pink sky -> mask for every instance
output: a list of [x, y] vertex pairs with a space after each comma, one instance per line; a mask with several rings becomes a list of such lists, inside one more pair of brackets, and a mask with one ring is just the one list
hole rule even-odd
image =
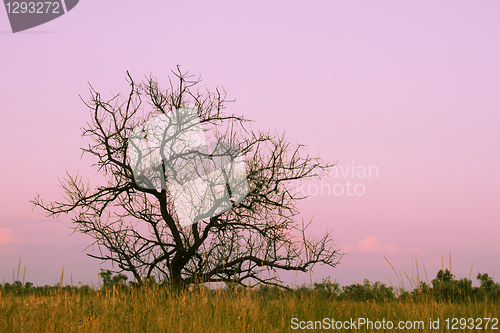
[[[79, 129], [89, 120], [89, 113], [77, 95], [88, 98], [88, 82], [105, 95], [126, 91], [125, 73], [127, 69], [138, 80], [152, 72], [164, 84], [170, 71], [179, 63], [183, 69], [202, 76], [207, 87], [224, 86], [230, 97], [238, 101], [228, 110], [255, 120], [253, 128], [285, 130], [290, 141], [306, 144], [310, 153], [330, 162], [339, 161], [339, 168], [377, 166], [379, 177], [363, 178], [349, 176], [323, 179], [324, 191], [299, 204], [305, 220], [314, 215], [313, 229], [318, 235], [331, 228], [336, 244], [348, 253], [336, 269], [317, 267], [312, 276], [313, 282], [329, 275], [344, 285], [365, 279], [397, 284], [397, 278], [383, 255], [399, 270], [411, 276], [413, 257], [425, 268], [430, 281], [435, 276], [444, 256], [445, 268], [451, 251], [453, 274], [467, 278], [473, 263], [472, 277], [479, 271], [491, 275], [500, 268], [500, 181], [499, 164], [500, 120], [500, 26], [498, 1], [271, 1], [86, 1], [56, 20], [24, 32], [11, 34], [6, 12], [0, 8], [0, 123], [2, 188], [0, 195], [0, 277], [9, 283], [21, 257], [27, 280], [39, 285], [58, 283], [64, 265], [65, 281], [96, 283], [99, 268], [108, 268], [81, 252], [92, 242], [88, 237], [70, 234], [69, 216], [57, 220], [47, 218], [27, 202], [38, 193], [47, 201], [60, 199], [58, 180], [67, 171], [93, 177], [89, 158], [79, 159], [84, 140]], [[364, 190], [364, 195], [326, 194], [326, 184], [338, 190], [348, 182]], [[312, 191], [322, 185], [318, 180], [305, 185]], [[308, 273], [296, 279], [300, 283], [309, 281]]]

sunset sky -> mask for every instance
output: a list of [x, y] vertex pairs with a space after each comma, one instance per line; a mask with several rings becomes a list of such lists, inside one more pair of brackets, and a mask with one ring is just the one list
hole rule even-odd
[[403, 275], [416, 276], [415, 258], [421, 279], [431, 281], [442, 266], [448, 269], [451, 252], [452, 273], [459, 277], [475, 277], [479, 271], [500, 280], [500, 92], [500, 2], [495, 0], [471, 1], [268, 1], [154, 1], [82, 0], [73, 10], [52, 22], [13, 35], [5, 9], [0, 8], [0, 121], [2, 189], [0, 193], [0, 281], [11, 282], [21, 257], [21, 278], [26, 265], [26, 280], [38, 285], [58, 283], [64, 265], [64, 282], [96, 284], [99, 269], [112, 267], [87, 257], [85, 249], [93, 239], [79, 234], [70, 235], [70, 216], [48, 219], [40, 209], [34, 209], [29, 202], [38, 192], [46, 202], [62, 199], [57, 181], [67, 172], [95, 179], [91, 157], [81, 157], [80, 148], [87, 143], [80, 130], [91, 118], [81, 99], [89, 99], [89, 83], [106, 97], [127, 92], [126, 70], [138, 81], [151, 73], [165, 86], [175, 65], [203, 78], [203, 85], [210, 89], [223, 85], [230, 99], [237, 99], [227, 110], [254, 120], [252, 128], [284, 130], [289, 141], [307, 145], [305, 152], [339, 166], [328, 178], [308, 182], [302, 189], [312, 197], [299, 203], [300, 219], [312, 220], [311, 230], [319, 236], [330, 229], [338, 247], [346, 253], [337, 269], [317, 267], [312, 274], [284, 275], [288, 282], [307, 283], [329, 276], [345, 286], [365, 279], [399, 286], [398, 279], [384, 256]]

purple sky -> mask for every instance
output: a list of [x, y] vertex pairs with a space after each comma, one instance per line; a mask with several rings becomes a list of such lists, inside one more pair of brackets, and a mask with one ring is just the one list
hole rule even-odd
[[[125, 70], [138, 80], [151, 73], [164, 83], [176, 64], [195, 74], [201, 74], [208, 89], [222, 84], [235, 103], [229, 110], [255, 120], [253, 128], [285, 130], [289, 141], [307, 144], [307, 151], [339, 166], [339, 177], [310, 182], [303, 189], [319, 193], [298, 204], [306, 221], [314, 215], [312, 229], [319, 235], [330, 228], [338, 246], [348, 253], [336, 269], [318, 267], [312, 275], [313, 282], [329, 275], [344, 285], [365, 279], [398, 285], [397, 278], [383, 256], [399, 271], [416, 276], [412, 259], [417, 258], [422, 278], [424, 265], [430, 282], [442, 265], [449, 267], [448, 253], [452, 256], [452, 273], [459, 277], [476, 276], [478, 271], [492, 275], [500, 268], [500, 181], [499, 164], [500, 120], [500, 26], [498, 1], [269, 1], [151, 1], [83, 0], [69, 13], [53, 21], [25, 32], [11, 34], [6, 12], [0, 8], [0, 121], [2, 189], [0, 193], [0, 277], [9, 283], [21, 257], [21, 272], [26, 265], [26, 280], [38, 285], [58, 283], [63, 265], [66, 282], [96, 283], [99, 268], [108, 268], [81, 252], [93, 241], [83, 235], [70, 235], [69, 218], [49, 219], [27, 202], [38, 193], [47, 201], [60, 199], [58, 180], [67, 171], [94, 177], [89, 157], [80, 159], [80, 147], [85, 144], [80, 129], [90, 118], [78, 95], [88, 100], [88, 81], [105, 96], [126, 91]], [[356, 172], [373, 165], [379, 173], [363, 179], [346, 168], [355, 167]], [[297, 277], [297, 283], [309, 282], [309, 274]], [[327, 194], [328, 187], [334, 188], [337, 194]]]

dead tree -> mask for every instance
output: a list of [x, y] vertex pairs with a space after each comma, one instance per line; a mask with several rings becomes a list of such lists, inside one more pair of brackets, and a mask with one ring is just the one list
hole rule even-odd
[[[306, 234], [308, 224], [296, 222], [297, 208], [295, 203], [305, 197], [290, 186], [291, 182], [320, 176], [332, 166], [308, 155], [300, 156], [304, 146], [288, 143], [284, 136], [271, 132], [254, 131], [248, 125], [248, 120], [236, 115], [223, 113], [229, 101], [223, 88], [212, 91], [198, 89], [200, 81], [181, 71], [178, 67], [167, 89], [162, 90], [152, 76], [137, 84], [127, 71], [130, 92], [124, 98], [119, 94], [107, 100], [90, 85], [91, 100], [83, 103], [90, 109], [92, 120], [82, 129], [83, 135], [91, 138], [93, 143], [82, 149], [84, 154], [93, 155], [97, 162], [93, 165], [107, 180], [107, 184], [93, 188], [81, 176], [68, 174], [61, 182], [64, 200], [45, 204], [38, 194], [31, 203], [42, 208], [52, 217], [67, 213], [72, 214], [72, 230], [91, 236], [100, 254], [87, 254], [94, 258], [111, 262], [119, 268], [117, 272], [131, 272], [140, 286], [153, 278], [178, 286], [196, 283], [223, 282], [254, 286], [259, 284], [282, 285], [274, 273], [278, 270], [307, 271], [319, 264], [335, 267], [343, 255], [336, 250], [330, 232], [317, 239]], [[146, 188], [137, 182], [130, 159], [130, 134], [149, 119], [190, 105], [195, 107], [207, 136], [213, 137], [218, 142], [228, 142], [237, 146], [244, 159], [248, 194], [240, 202], [221, 214], [201, 219], [187, 226], [181, 226], [167, 180], [167, 166], [163, 163], [161, 177], [166, 185]], [[210, 152], [197, 152], [210, 158]]]

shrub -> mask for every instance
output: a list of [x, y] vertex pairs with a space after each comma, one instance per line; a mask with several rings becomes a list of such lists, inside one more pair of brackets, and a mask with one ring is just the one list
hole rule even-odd
[[126, 282], [128, 278], [128, 277], [122, 273], [112, 276], [112, 272], [109, 270], [102, 270], [99, 274], [103, 281], [103, 289], [117, 287], [119, 288], [126, 287], [125, 281]]

